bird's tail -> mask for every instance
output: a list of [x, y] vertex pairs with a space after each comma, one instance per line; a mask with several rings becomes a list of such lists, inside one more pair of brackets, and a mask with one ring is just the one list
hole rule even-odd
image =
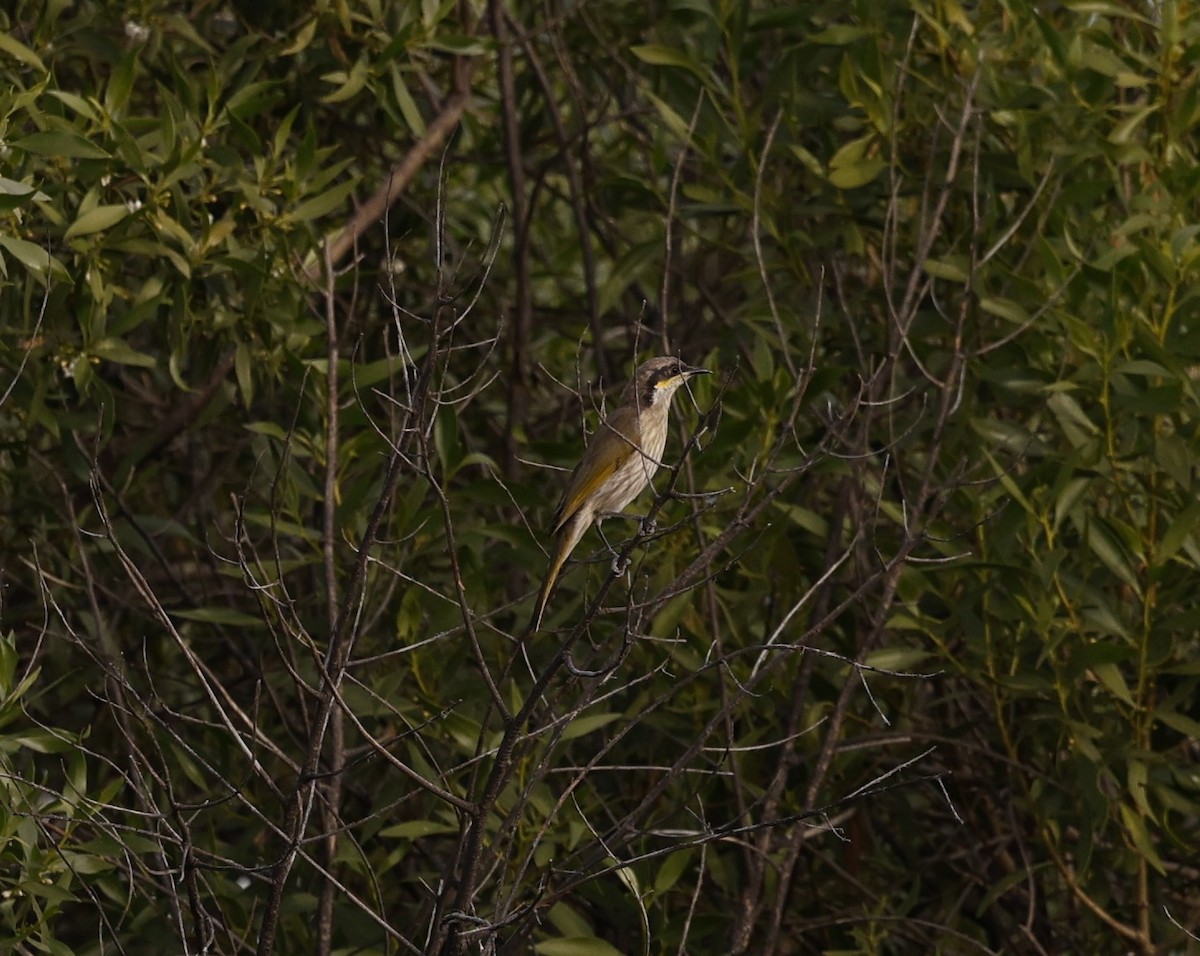
[[577, 520], [577, 515], [566, 523], [559, 533], [545, 578], [537, 598], [529, 627], [529, 633], [537, 632], [540, 628], [545, 609], [563, 566], [585, 531], [589, 522]]
[[558, 544], [543, 583], [538, 595], [529, 629], [531, 633], [539, 630], [545, 609], [567, 555], [565, 550]]

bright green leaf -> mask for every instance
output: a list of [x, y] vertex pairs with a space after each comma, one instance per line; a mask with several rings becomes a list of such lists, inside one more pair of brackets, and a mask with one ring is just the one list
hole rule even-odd
[[69, 239], [92, 234], [106, 230], [129, 216], [131, 210], [124, 204], [99, 205], [77, 218], [66, 231], [65, 238]]
[[965, 261], [960, 257], [947, 257], [940, 259], [927, 258], [924, 264], [924, 270], [933, 277], [966, 285], [969, 279]]
[[321, 194], [305, 201], [288, 211], [281, 217], [283, 221], [298, 222], [306, 222], [323, 216], [342, 206], [357, 183], [353, 180], [347, 180], [335, 186]]
[[24, 205], [29, 201], [48, 202], [49, 198], [46, 194], [32, 186], [0, 176], [0, 212], [9, 211]]
[[32, 67], [45, 74], [46, 68], [43, 62], [35, 52], [20, 42], [7, 31], [0, 30], [0, 52], [6, 53], [26, 65]]
[[67, 276], [67, 271], [61, 262], [55, 258], [50, 256], [45, 249], [25, 240], [19, 239], [0, 233], [0, 246], [7, 251], [26, 268], [39, 275], [44, 275], [49, 270], [58, 276], [63, 277]]
[[321, 78], [327, 82], [339, 84], [337, 89], [321, 98], [321, 102], [328, 104], [337, 104], [350, 99], [360, 92], [366, 84], [369, 74], [366, 59], [360, 59], [354, 64], [349, 73], [340, 72], [330, 73]]

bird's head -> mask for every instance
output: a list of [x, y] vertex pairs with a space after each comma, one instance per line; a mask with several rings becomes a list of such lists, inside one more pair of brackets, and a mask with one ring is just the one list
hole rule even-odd
[[627, 390], [627, 401], [636, 401], [638, 408], [652, 407], [661, 404], [667, 404], [680, 386], [696, 375], [709, 374], [709, 369], [689, 366], [674, 356], [666, 356], [652, 359], [640, 365]]

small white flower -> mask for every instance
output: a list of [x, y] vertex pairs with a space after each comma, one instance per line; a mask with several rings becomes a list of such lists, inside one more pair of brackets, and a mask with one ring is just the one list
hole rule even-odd
[[145, 25], [133, 20], [126, 20], [124, 28], [125, 34], [128, 39], [137, 42], [144, 42], [150, 38], [150, 29]]

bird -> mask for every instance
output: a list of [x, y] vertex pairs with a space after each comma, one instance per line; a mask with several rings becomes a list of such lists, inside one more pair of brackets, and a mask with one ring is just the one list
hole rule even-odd
[[671, 356], [653, 358], [640, 365], [624, 391], [618, 407], [600, 423], [569, 479], [548, 533], [556, 536], [550, 563], [534, 607], [529, 632], [539, 631], [546, 605], [566, 560], [591, 525], [606, 516], [620, 512], [642, 492], [656, 473], [666, 444], [671, 400], [678, 389], [694, 376], [710, 373], [710, 369], [690, 366]]

